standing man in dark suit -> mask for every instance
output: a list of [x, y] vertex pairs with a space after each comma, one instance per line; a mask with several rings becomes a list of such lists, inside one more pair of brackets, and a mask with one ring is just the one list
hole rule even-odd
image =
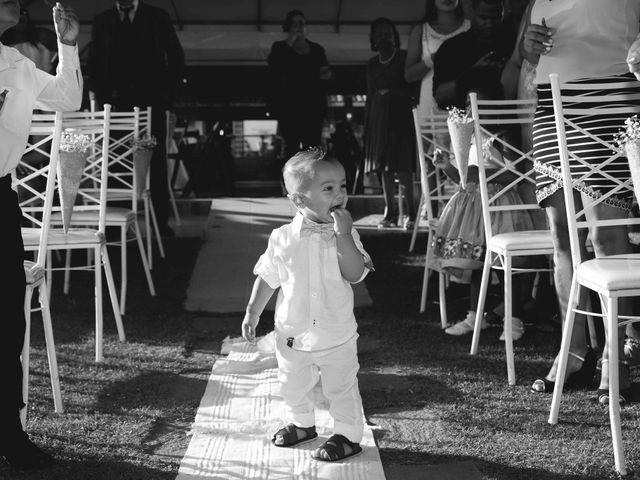
[[171, 109], [184, 65], [184, 54], [168, 13], [163, 9], [148, 5], [138, 0], [116, 0], [113, 7], [97, 15], [93, 20], [92, 35], [88, 60], [89, 87], [99, 106], [109, 102], [116, 111], [130, 111], [136, 106], [143, 108], [152, 106], [152, 133], [158, 141], [152, 160], [150, 185], [153, 203], [161, 234], [169, 237], [174, 233], [168, 225], [169, 201], [165, 145], [166, 128], [165, 109]]

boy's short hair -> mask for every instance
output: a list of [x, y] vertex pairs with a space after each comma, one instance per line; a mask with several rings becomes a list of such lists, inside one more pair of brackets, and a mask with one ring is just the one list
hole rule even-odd
[[326, 155], [325, 151], [319, 147], [311, 147], [311, 148], [298, 152], [287, 161], [284, 166], [282, 172], [284, 182], [288, 194], [296, 193], [314, 178], [319, 162], [325, 162], [334, 163], [339, 162], [334, 158]]

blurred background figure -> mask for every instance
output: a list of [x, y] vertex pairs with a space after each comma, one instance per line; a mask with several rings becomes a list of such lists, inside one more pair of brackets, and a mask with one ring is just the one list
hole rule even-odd
[[136, 106], [141, 108], [152, 107], [152, 133], [158, 141], [158, 146], [154, 149], [150, 177], [151, 194], [160, 231], [163, 236], [172, 236], [173, 232], [168, 225], [169, 197], [166, 158], [166, 124], [165, 111], [172, 108], [184, 65], [184, 53], [168, 13], [163, 9], [148, 5], [138, 0], [116, 0], [115, 5], [94, 17], [88, 61], [89, 87], [99, 106], [109, 102], [116, 111], [130, 111]]
[[286, 160], [302, 149], [321, 145], [322, 126], [327, 112], [327, 81], [332, 77], [324, 48], [320, 45], [307, 39], [306, 18], [300, 10], [292, 10], [287, 13], [281, 29], [288, 35], [285, 40], [274, 42], [269, 53], [268, 60], [271, 89], [268, 110], [278, 121], [279, 134], [284, 138], [284, 156]]
[[398, 213], [395, 207], [394, 194], [396, 176], [404, 192], [407, 203], [407, 214], [401, 226], [406, 229], [412, 228], [416, 217], [416, 209], [413, 192], [413, 174], [416, 164], [416, 143], [412, 112], [413, 95], [414, 91], [412, 85], [406, 82], [404, 73], [407, 51], [400, 48], [399, 34], [393, 22], [386, 18], [378, 18], [371, 24], [370, 33], [371, 50], [378, 53], [368, 60], [366, 71], [367, 87], [367, 96], [365, 112], [365, 173], [378, 172], [381, 176], [385, 205], [384, 216], [377, 228], [388, 228], [398, 226]]

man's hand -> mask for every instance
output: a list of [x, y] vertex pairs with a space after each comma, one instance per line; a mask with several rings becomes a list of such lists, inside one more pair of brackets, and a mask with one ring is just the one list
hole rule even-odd
[[449, 156], [447, 153], [439, 149], [435, 149], [433, 156], [432, 163], [436, 168], [444, 168], [450, 163]]
[[256, 342], [255, 330], [259, 322], [259, 315], [252, 313], [247, 312], [243, 320], [242, 325], [242, 335], [244, 339], [253, 344]]
[[76, 41], [80, 30], [78, 18], [74, 10], [70, 7], [65, 7], [58, 1], [53, 8], [53, 19], [57, 36], [61, 43], [72, 46], [76, 45]]
[[632, 44], [629, 49], [627, 57], [627, 62], [629, 71], [634, 74], [637, 80], [640, 80], [640, 35]]

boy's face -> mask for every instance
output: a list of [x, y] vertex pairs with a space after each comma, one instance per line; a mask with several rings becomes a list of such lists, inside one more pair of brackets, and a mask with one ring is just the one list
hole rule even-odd
[[338, 208], [345, 208], [348, 199], [346, 183], [346, 176], [345, 171], [341, 164], [332, 162], [320, 162], [317, 167], [315, 177], [309, 182], [304, 190], [300, 190], [296, 195], [294, 202], [296, 206], [303, 214], [307, 218], [318, 223], [333, 223], [332, 211]]

